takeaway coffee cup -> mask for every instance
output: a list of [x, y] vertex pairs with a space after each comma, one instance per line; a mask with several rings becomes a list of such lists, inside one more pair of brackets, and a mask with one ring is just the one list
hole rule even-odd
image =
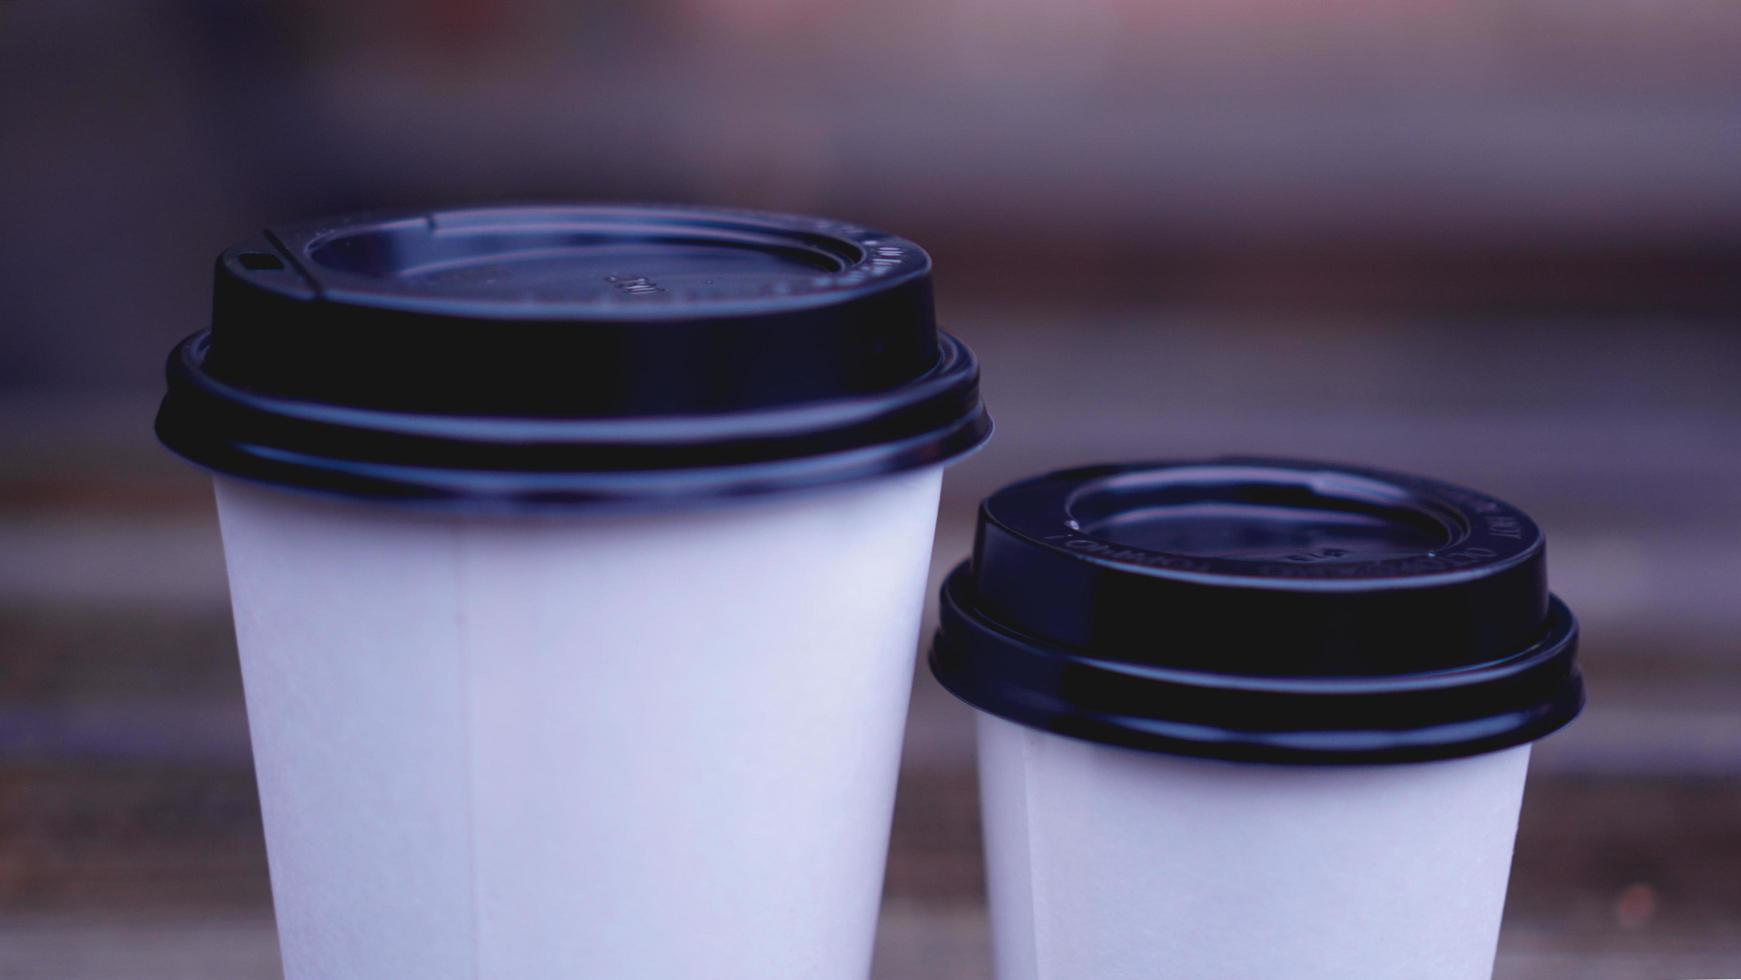
[[1491, 973], [1530, 742], [1568, 723], [1583, 705], [1573, 616], [1547, 589], [1542, 532], [1521, 511], [1483, 494], [1399, 474], [1290, 461], [1227, 459], [1206, 462], [1094, 467], [1054, 473], [1008, 487], [983, 502], [974, 559], [948, 578], [931, 663], [943, 685], [979, 710], [980, 772], [996, 962], [1001, 980], [1083, 978], [1477, 978]]
[[801, 218], [679, 208], [526, 207], [364, 217], [274, 229], [219, 258], [212, 325], [175, 350], [157, 432], [170, 449], [215, 473], [286, 976], [300, 978], [862, 978], [868, 971], [905, 708], [943, 465], [980, 445], [989, 433], [971, 353], [933, 324], [928, 257], [908, 241], [853, 226]]

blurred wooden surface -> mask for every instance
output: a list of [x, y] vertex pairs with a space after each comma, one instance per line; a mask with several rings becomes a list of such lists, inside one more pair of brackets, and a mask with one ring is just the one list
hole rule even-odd
[[[1741, 338], [1710, 324], [1456, 323], [1258, 325], [1130, 313], [1076, 324], [983, 312], [950, 320], [980, 351], [999, 432], [993, 446], [952, 473], [938, 539], [938, 572], [966, 553], [974, 499], [1004, 481], [1039, 468], [1116, 457], [1277, 451], [1415, 469], [1479, 486], [1524, 506], [1549, 530], [1555, 587], [1582, 616], [1592, 707], [1575, 726], [1540, 745], [1527, 792], [1497, 976], [1508, 979], [1741, 976], [1741, 615], [1735, 547], [1741, 532]], [[9, 395], [0, 449], [0, 743], [0, 978], [269, 978], [278, 976], [268, 885], [216, 533], [204, 479], [166, 458], [148, 439], [154, 391], [105, 399]], [[969, 715], [920, 672], [911, 714], [877, 961], [878, 980], [978, 979], [989, 975]]]

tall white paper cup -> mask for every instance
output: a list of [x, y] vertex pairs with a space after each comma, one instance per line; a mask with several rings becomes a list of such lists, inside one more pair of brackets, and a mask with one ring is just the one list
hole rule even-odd
[[1090, 467], [1044, 475], [1004, 488], [983, 502], [974, 557], [946, 580], [931, 664], [941, 683], [978, 710], [979, 764], [992, 928], [999, 980], [1280, 977], [1308, 980], [1477, 980], [1492, 968], [1531, 742], [1570, 722], [1583, 705], [1575, 619], [1547, 590], [1544, 536], [1522, 512], [1481, 493], [1402, 474], [1285, 460], [1229, 459]]
[[846, 487], [632, 518], [475, 518], [319, 500], [219, 478], [217, 488], [284, 962], [291, 980], [361, 978], [862, 978], [868, 972], [899, 752], [942, 470], [933, 467]]
[[1528, 744], [1468, 758], [1383, 766], [1313, 767], [1258, 765], [1164, 755], [1061, 737], [981, 714], [978, 723], [981, 796], [997, 975], [1002, 980], [1282, 977], [1315, 980], [1397, 977], [1474, 980], [1491, 975], [1529, 750]]
[[868, 973], [907, 698], [943, 467], [981, 445], [991, 434], [972, 353], [934, 322], [930, 259], [915, 244], [870, 228], [806, 217], [684, 207], [540, 205], [361, 215], [274, 227], [220, 255], [210, 325], [172, 352], [156, 431], [166, 447], [215, 474], [287, 980], [548, 980], [552, 978], [860, 980]]

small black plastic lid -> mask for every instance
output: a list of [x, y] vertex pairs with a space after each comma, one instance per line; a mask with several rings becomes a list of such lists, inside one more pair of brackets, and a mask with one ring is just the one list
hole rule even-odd
[[866, 477], [947, 461], [981, 445], [990, 432], [972, 352], [934, 324], [930, 258], [912, 242], [853, 225], [801, 217], [686, 207], [515, 206], [353, 217], [273, 228], [222, 253], [217, 263], [212, 323], [173, 351], [156, 431], [169, 449], [214, 471], [314, 492], [475, 508], [620, 503], [754, 494]]
[[953, 571], [942, 591], [941, 624], [931, 651], [932, 670], [947, 689], [980, 709], [1030, 727], [1095, 741], [1185, 755], [1278, 763], [1371, 763], [1417, 761], [1481, 753], [1534, 740], [1570, 722], [1584, 702], [1576, 658], [1577, 626], [1569, 610], [1548, 592], [1543, 534], [1525, 514], [1499, 500], [1437, 481], [1379, 471], [1297, 461], [1229, 458], [1210, 461], [1101, 466], [1057, 472], [1006, 487], [982, 503], [974, 558]]

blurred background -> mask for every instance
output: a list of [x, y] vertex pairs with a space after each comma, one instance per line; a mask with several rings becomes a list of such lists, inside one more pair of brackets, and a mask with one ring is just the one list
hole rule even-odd
[[[149, 431], [165, 354], [206, 317], [211, 258], [265, 223], [355, 208], [532, 199], [676, 200], [820, 213], [897, 231], [933, 251], [944, 321], [979, 351], [999, 432], [991, 447], [952, 472], [937, 538], [939, 571], [967, 552], [974, 500], [1015, 476], [1075, 462], [1242, 452], [1302, 455], [1413, 470], [1476, 486], [1523, 506], [1549, 531], [1555, 587], [1584, 619], [1591, 708], [1575, 726], [1537, 747], [1497, 967], [1500, 978], [1741, 976], [1741, 312], [1741, 6], [1731, 0], [1352, 3], [1341, 0], [900, 0], [850, 5], [784, 0], [0, 1], [0, 905], [0, 978], [277, 978], [268, 883], [216, 528], [206, 479], [158, 450]], [[969, 716], [921, 673], [914, 699], [877, 965], [878, 980], [989, 978]]]

